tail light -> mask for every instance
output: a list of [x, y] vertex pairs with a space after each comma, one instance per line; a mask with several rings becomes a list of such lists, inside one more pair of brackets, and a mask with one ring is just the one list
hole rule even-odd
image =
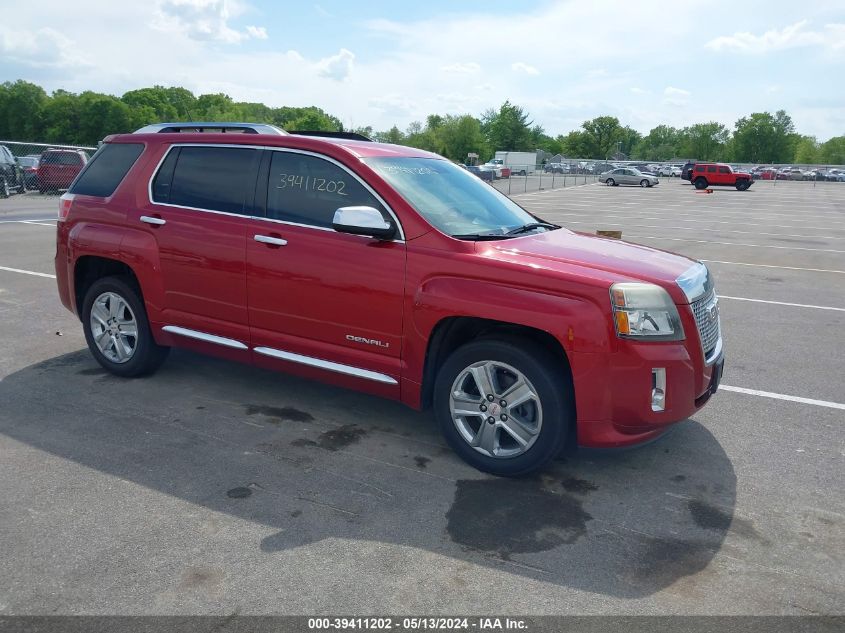
[[58, 221], [62, 222], [66, 220], [68, 216], [72, 206], [75, 197], [74, 194], [66, 193], [60, 197], [60, 204], [58, 214]]

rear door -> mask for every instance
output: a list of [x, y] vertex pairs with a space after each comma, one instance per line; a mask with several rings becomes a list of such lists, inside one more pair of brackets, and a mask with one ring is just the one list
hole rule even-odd
[[726, 185], [733, 184], [733, 178], [731, 168], [727, 166], [718, 166], [718, 173], [716, 177], [715, 183], [721, 185]]
[[174, 145], [167, 152], [149, 184], [149, 201], [130, 211], [129, 222], [132, 227], [145, 232], [155, 240], [159, 257], [163, 299], [158, 326], [173, 335], [198, 342], [194, 344], [228, 347], [248, 357], [249, 332], [247, 308], [245, 257], [246, 215], [251, 214], [257, 172], [262, 150], [249, 147], [206, 145]]

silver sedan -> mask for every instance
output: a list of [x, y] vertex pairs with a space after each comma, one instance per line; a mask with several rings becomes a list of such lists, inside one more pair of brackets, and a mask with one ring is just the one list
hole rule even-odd
[[634, 168], [627, 167], [625, 168], [619, 168], [602, 173], [599, 177], [599, 181], [611, 186], [617, 186], [621, 184], [630, 185], [638, 185], [642, 187], [650, 187], [658, 184], [659, 180], [656, 176], [645, 174]]

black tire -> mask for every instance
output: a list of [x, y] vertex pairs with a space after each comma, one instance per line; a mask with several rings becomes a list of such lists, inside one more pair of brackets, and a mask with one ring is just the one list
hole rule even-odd
[[[479, 470], [498, 476], [518, 477], [536, 471], [561, 454], [575, 419], [574, 400], [569, 380], [559, 362], [543, 347], [528, 341], [503, 338], [486, 338], [470, 342], [455, 350], [439, 370], [434, 387], [434, 402], [435, 416], [446, 441], [463, 460]], [[535, 389], [542, 409], [542, 424], [534, 442], [527, 450], [513, 457], [495, 457], [486, 455], [473, 448], [458, 430], [451, 414], [450, 401], [453, 384], [461, 373], [472, 364], [486, 360], [507, 364], [522, 373]], [[488, 424], [482, 418], [481, 425]]]
[[738, 181], [737, 181], [735, 186], [738, 191], [744, 191], [748, 189], [750, 185], [750, 183], [746, 180], [740, 180]]
[[525, 176], [527, 175], [525, 170], [520, 170], [519, 173], [520, 176]]
[[616, 186], [615, 180], [613, 178], [609, 178], [605, 181], [607, 186]]
[[644, 188], [651, 186], [648, 180], [646, 179], [644, 179], [640, 181], [640, 186]]
[[10, 197], [10, 191], [7, 179], [3, 176], [0, 180], [0, 198], [5, 199]]
[[706, 180], [706, 179], [702, 177], [699, 177], [695, 179], [694, 183], [693, 183], [696, 189], [701, 190], [706, 189], [708, 184]]
[[[101, 366], [113, 374], [124, 377], [136, 377], [152, 373], [165, 361], [170, 348], [157, 345], [153, 339], [141, 294], [132, 278], [115, 276], [102, 278], [94, 282], [86, 293], [82, 307], [82, 322], [86, 341], [93, 356]], [[91, 323], [91, 310], [96, 299], [107, 292], [116, 294], [126, 302], [131, 310], [136, 322], [137, 335], [134, 351], [128, 361], [122, 363], [114, 362], [102, 353], [94, 340]]]

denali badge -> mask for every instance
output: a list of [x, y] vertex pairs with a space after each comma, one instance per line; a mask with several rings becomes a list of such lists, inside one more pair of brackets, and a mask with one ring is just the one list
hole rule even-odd
[[389, 343], [386, 343], [376, 339], [372, 339], [356, 336], [350, 335], [346, 335], [346, 339], [353, 342], [362, 343], [387, 348], [389, 347]]

